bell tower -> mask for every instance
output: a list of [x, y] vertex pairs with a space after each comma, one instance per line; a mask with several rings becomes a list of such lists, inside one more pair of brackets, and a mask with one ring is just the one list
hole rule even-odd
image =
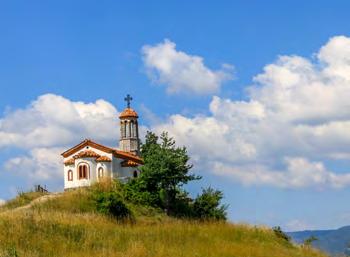
[[138, 156], [140, 152], [139, 132], [138, 129], [138, 115], [130, 106], [131, 102], [133, 99], [129, 94], [125, 97], [124, 101], [125, 100], [127, 104], [126, 110], [125, 108], [123, 112], [121, 112], [119, 117], [120, 121], [120, 150], [127, 152], [131, 152], [133, 154]]

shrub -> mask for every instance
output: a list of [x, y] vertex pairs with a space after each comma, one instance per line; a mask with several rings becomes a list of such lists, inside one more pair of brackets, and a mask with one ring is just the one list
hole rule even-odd
[[117, 192], [113, 191], [103, 191], [99, 192], [95, 192], [94, 199], [96, 203], [96, 210], [101, 213], [113, 216], [114, 217], [120, 219], [130, 218], [131, 217], [131, 213], [129, 209], [123, 200], [121, 196]]
[[202, 194], [198, 196], [197, 197], [194, 201], [193, 207], [193, 211], [196, 218], [203, 219], [205, 219], [226, 220], [226, 214], [227, 206], [225, 205], [220, 205], [220, 201], [221, 201], [223, 197], [223, 193], [221, 191], [212, 189], [210, 186], [209, 188], [205, 189], [203, 189]]
[[189, 197], [189, 193], [183, 190], [178, 189], [174, 200], [172, 208], [173, 212], [173, 215], [177, 217], [181, 217], [190, 218], [194, 217], [193, 206], [193, 200]]
[[291, 238], [284, 232], [282, 230], [280, 226], [277, 226], [272, 228], [274, 232], [277, 237], [283, 239], [285, 241], [290, 242]]
[[126, 199], [131, 202], [135, 204], [139, 204], [149, 206], [156, 207], [160, 207], [161, 203], [160, 197], [158, 193], [153, 193], [148, 191], [143, 188], [142, 182], [138, 179], [133, 179], [124, 185], [123, 184], [123, 189], [122, 191]]

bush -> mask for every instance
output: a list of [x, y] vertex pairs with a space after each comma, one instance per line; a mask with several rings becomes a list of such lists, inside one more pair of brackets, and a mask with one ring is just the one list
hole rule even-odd
[[285, 241], [290, 242], [291, 238], [284, 232], [282, 231], [281, 227], [277, 226], [272, 228], [274, 232], [277, 237], [283, 239]]
[[222, 220], [226, 220], [226, 214], [227, 206], [225, 205], [220, 205], [220, 201], [221, 201], [223, 197], [223, 193], [221, 191], [212, 189], [210, 186], [209, 188], [205, 189], [203, 189], [202, 194], [198, 196], [197, 197], [194, 201], [193, 208], [193, 212], [196, 218], [207, 220], [208, 219]]
[[113, 216], [114, 217], [120, 219], [130, 218], [132, 216], [130, 211], [120, 195], [117, 192], [113, 191], [103, 191], [99, 192], [95, 192], [94, 199], [96, 203], [96, 210], [101, 213]]
[[144, 189], [142, 184], [140, 180], [138, 179], [132, 179], [127, 183], [123, 185], [123, 190], [122, 190], [124, 195], [127, 200], [135, 204], [137, 204], [155, 207], [159, 207], [161, 204], [160, 195], [155, 193], [152, 193]]
[[[189, 196], [188, 192], [178, 189], [175, 195], [172, 205], [172, 215], [176, 217], [179, 217], [190, 218], [194, 217], [193, 208], [193, 201]], [[163, 196], [161, 196], [162, 199], [167, 199]], [[166, 193], [165, 191], [164, 194]]]

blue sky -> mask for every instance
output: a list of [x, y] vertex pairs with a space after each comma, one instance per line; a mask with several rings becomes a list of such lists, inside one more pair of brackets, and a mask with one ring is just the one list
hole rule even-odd
[[[350, 195], [348, 174], [350, 145], [347, 127], [350, 119], [350, 107], [347, 103], [349, 79], [346, 75], [350, 57], [348, 1], [221, 1], [44, 1], [0, 1], [0, 8], [0, 199], [9, 199], [19, 190], [25, 190], [37, 182], [43, 183], [56, 190], [62, 188], [63, 178], [56, 172], [45, 174], [45, 169], [56, 169], [55, 153], [87, 136], [109, 144], [117, 144], [118, 128], [115, 114], [124, 108], [123, 97], [129, 92], [134, 98], [133, 107], [140, 113], [143, 129], [168, 130], [180, 143], [188, 146], [198, 173], [204, 177], [202, 182], [188, 187], [194, 196], [202, 186], [211, 185], [224, 191], [229, 208], [229, 216], [232, 221], [282, 226], [288, 230], [308, 228], [332, 228], [350, 224], [350, 208], [346, 203]], [[92, 127], [79, 133], [66, 119], [65, 109], [68, 105], [91, 114], [97, 112], [100, 116], [87, 119], [80, 115], [81, 123]], [[47, 150], [49, 156], [39, 168], [37, 160], [42, 161]], [[29, 130], [39, 132], [31, 138]], [[307, 171], [307, 175], [297, 173], [299, 169]], [[102, 123], [106, 124], [103, 129], [97, 127]], [[314, 89], [306, 87], [315, 83]]]

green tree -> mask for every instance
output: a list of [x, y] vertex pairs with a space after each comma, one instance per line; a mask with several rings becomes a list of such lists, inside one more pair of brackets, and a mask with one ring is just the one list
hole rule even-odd
[[218, 190], [214, 190], [214, 189], [210, 187], [208, 188], [203, 190], [201, 195], [197, 196], [193, 204], [193, 209], [194, 215], [198, 218], [206, 220], [209, 219], [224, 220], [226, 219], [226, 215], [227, 205], [221, 205], [220, 203], [223, 197], [223, 193], [222, 192]]
[[141, 173], [139, 177], [128, 182], [124, 187], [125, 198], [135, 203], [148, 205], [165, 209], [168, 215], [192, 218], [225, 220], [227, 206], [221, 205], [220, 202], [223, 197], [222, 192], [211, 188], [205, 189], [194, 201], [182, 187], [190, 181], [198, 180], [202, 178], [191, 173], [192, 166], [189, 162], [189, 157], [186, 148], [176, 146], [175, 140], [164, 131], [159, 138], [154, 132], [147, 132], [145, 143], [141, 145], [141, 155], [145, 163], [141, 168]]
[[189, 158], [186, 147], [177, 147], [174, 139], [168, 136], [169, 133], [163, 132], [160, 137], [151, 132], [147, 132], [145, 143], [141, 147], [141, 155], [144, 160], [144, 164], [141, 169], [141, 175], [138, 182], [140, 188], [145, 191], [157, 196], [158, 204], [162, 207], [166, 209], [168, 214], [174, 214], [174, 210], [173, 208], [176, 204], [176, 197], [184, 184], [186, 184], [191, 181], [200, 179], [200, 177], [189, 172], [193, 165], [188, 163], [190, 158]]

